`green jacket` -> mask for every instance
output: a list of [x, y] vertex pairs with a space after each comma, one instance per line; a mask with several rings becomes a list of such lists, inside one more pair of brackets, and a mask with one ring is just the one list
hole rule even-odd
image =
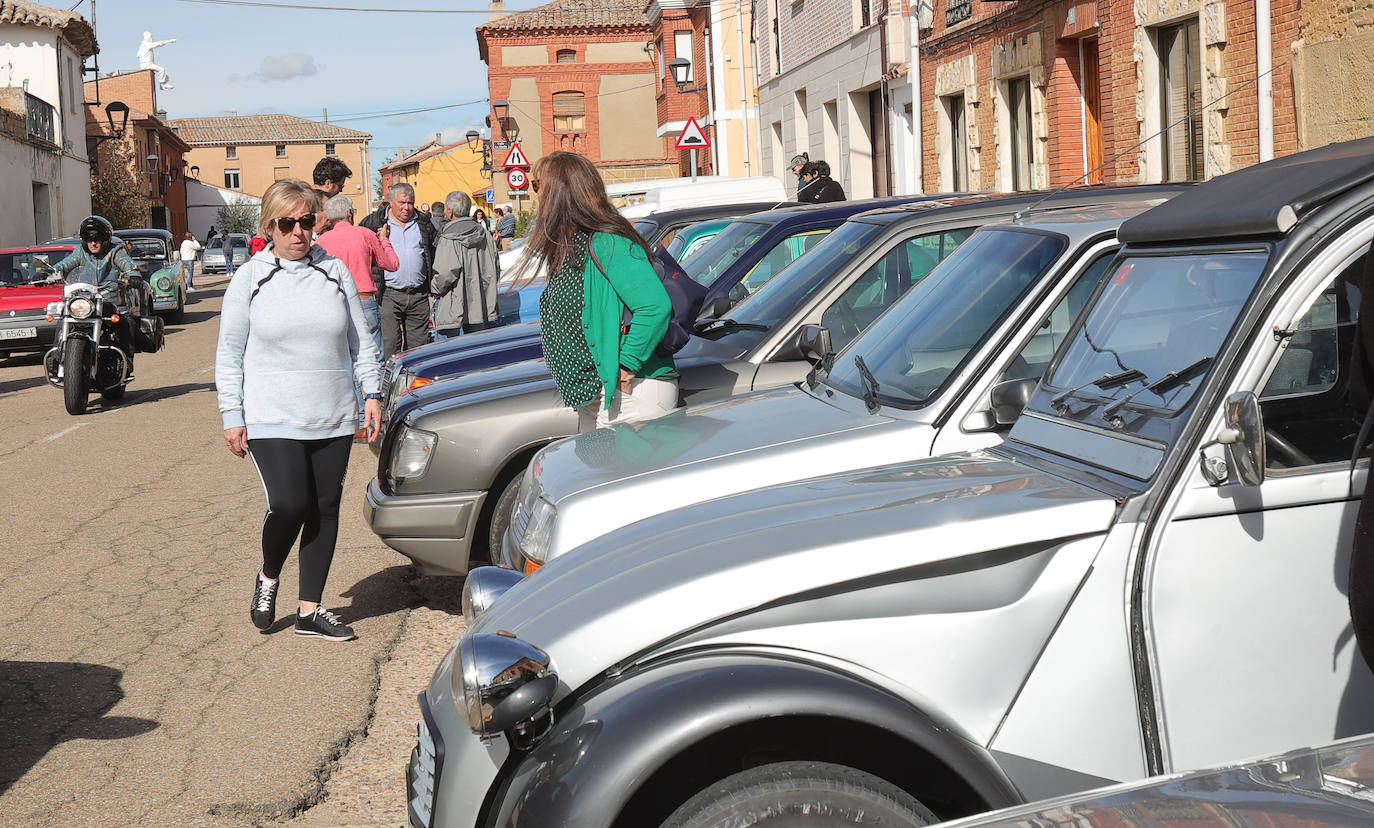
[[[619, 367], [623, 367], [641, 378], [657, 378], [677, 373], [672, 358], [654, 352], [667, 329], [671, 314], [671, 301], [643, 249], [636, 243], [616, 233], [593, 233], [590, 246], [597, 260], [588, 255], [584, 270], [584, 298], [582, 316], [584, 334], [605, 390], [604, 406], [610, 408], [617, 387]], [[634, 313], [629, 330], [622, 334], [622, 318], [625, 307]]]

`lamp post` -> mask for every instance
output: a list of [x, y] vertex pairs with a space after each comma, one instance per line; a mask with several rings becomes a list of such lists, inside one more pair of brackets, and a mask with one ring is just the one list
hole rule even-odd
[[[692, 62], [685, 58], [677, 57], [667, 63], [674, 83], [680, 93], [694, 93], [700, 95], [706, 103], [707, 109], [707, 118], [714, 133], [714, 123], [710, 98], [707, 94], [707, 86], [688, 88], [690, 81], [689, 74], [692, 69]], [[692, 179], [695, 181], [697, 174], [697, 149], [690, 149]]]
[[[97, 149], [105, 141], [116, 139], [122, 139], [126, 130], [130, 111], [128, 105], [120, 101], [111, 101], [105, 108], [110, 133], [99, 133], [92, 135], [87, 135], [87, 142], [88, 155], [94, 156], [91, 160], [92, 166], [98, 167]], [[116, 114], [120, 120], [116, 125]]]

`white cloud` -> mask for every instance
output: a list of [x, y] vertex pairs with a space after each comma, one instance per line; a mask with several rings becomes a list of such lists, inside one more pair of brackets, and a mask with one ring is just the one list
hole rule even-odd
[[247, 75], [230, 75], [229, 81], [251, 80], [261, 82], [284, 81], [317, 75], [320, 71], [312, 55], [296, 52], [277, 55], [270, 55], [263, 58], [258, 71]]

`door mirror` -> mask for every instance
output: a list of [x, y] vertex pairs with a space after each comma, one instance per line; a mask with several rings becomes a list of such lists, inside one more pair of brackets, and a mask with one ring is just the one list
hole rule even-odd
[[1237, 479], [1245, 486], [1259, 486], [1264, 480], [1266, 464], [1266, 453], [1263, 420], [1258, 400], [1254, 392], [1242, 391], [1228, 395], [1224, 410], [1225, 426], [1216, 441], [1224, 446], [1228, 466], [1236, 472]]
[[1039, 382], [1038, 378], [1026, 378], [1001, 382], [994, 386], [990, 393], [993, 419], [997, 427], [1009, 427], [1015, 423], [1029, 402], [1032, 395]]
[[733, 307], [733, 303], [727, 295], [722, 295], [718, 294], [707, 301], [699, 314], [698, 319], [719, 319]]
[[802, 357], [814, 364], [819, 364], [827, 357], [833, 355], [833, 349], [829, 330], [825, 326], [816, 324], [803, 325], [798, 334], [796, 340], [796, 349]]

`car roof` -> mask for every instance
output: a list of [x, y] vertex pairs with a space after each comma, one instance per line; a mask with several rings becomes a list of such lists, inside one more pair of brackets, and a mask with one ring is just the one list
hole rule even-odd
[[906, 195], [864, 199], [839, 201], [820, 204], [805, 204], [782, 207], [742, 216], [741, 219], [756, 223], [780, 224], [804, 221], [834, 219], [847, 219], [857, 214], [870, 212], [876, 209], [893, 208], [946, 199], [949, 196], [921, 195]]
[[75, 244], [75, 239], [71, 243], [67, 243], [63, 240], [55, 240], [40, 244], [14, 247], [0, 248], [0, 254], [8, 254], [28, 252], [39, 252], [52, 251], [56, 250], [66, 252], [74, 248]]
[[656, 212], [631, 220], [632, 223], [651, 221], [660, 226], [671, 223], [692, 222], [714, 218], [730, 218], [792, 205], [796, 202], [757, 201], [731, 204], [692, 207]]
[[1199, 240], [1287, 233], [1304, 216], [1350, 190], [1374, 180], [1374, 138], [1364, 138], [1310, 150], [1241, 169], [1203, 182], [1190, 192], [1124, 223], [1119, 234], [1123, 241], [1138, 243]]
[[1113, 231], [1126, 221], [1162, 203], [1164, 196], [1153, 199], [1143, 199], [1112, 204], [1097, 204], [1082, 206], [1069, 206], [1062, 209], [1036, 213], [1030, 218], [1015, 218], [986, 225], [985, 228], [1008, 227], [1048, 231], [1068, 236], [1075, 240], [1090, 238], [1101, 233]]
[[164, 229], [150, 228], [134, 228], [114, 231], [115, 235], [121, 238], [158, 238], [168, 242], [172, 239], [172, 234], [168, 231]]
[[1170, 184], [1072, 188], [1049, 192], [944, 196], [891, 209], [867, 212], [850, 219], [875, 224], [891, 224], [920, 218], [932, 209], [942, 209], [941, 216], [967, 214], [976, 215], [999, 214], [1015, 209], [1018, 220], [1024, 222], [1035, 221], [1042, 215], [1072, 207], [1118, 204], [1158, 198], [1171, 198], [1193, 186], [1188, 184]]

